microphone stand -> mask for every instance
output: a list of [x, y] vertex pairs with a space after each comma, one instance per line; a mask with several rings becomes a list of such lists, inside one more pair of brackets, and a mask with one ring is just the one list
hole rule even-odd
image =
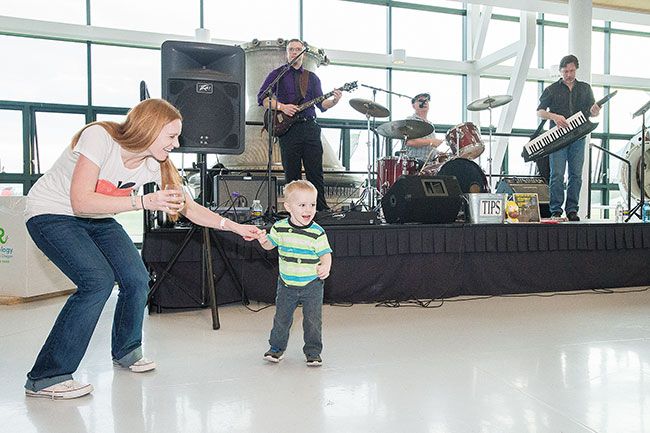
[[[635, 112], [632, 117], [635, 118], [640, 115], [642, 116], [641, 142], [640, 179], [640, 199], [633, 209], [631, 209], [626, 220], [626, 222], [630, 220], [631, 217], [639, 212], [637, 216], [643, 221], [643, 209], [645, 201], [645, 172], [646, 168], [645, 157], [646, 133], [646, 127], [645, 114], [650, 108], [650, 100], [645, 105]], [[629, 187], [631, 191], [632, 186], [630, 182]], [[632, 171], [632, 167], [630, 167], [630, 172]]]
[[361, 86], [372, 89], [376, 91], [381, 91], [386, 93], [395, 95], [401, 97], [405, 97], [410, 99], [413, 97], [406, 95], [402, 94], [392, 91], [364, 84], [360, 84]]
[[[277, 104], [275, 109], [272, 108], [272, 103], [274, 94], [274, 90], [279, 83], [280, 79], [285, 75], [301, 56], [308, 51], [308, 47], [304, 47], [304, 49], [292, 60], [284, 65], [283, 69], [278, 74], [275, 78], [267, 87], [263, 92], [263, 93], [268, 100], [269, 107], [266, 114], [267, 115], [268, 135], [268, 150], [267, 175], [267, 208], [264, 216], [267, 222], [274, 222], [274, 215], [275, 215], [272, 204], [271, 180], [272, 176], [271, 167], [272, 163], [273, 141], [273, 131], [275, 122], [275, 111], [277, 111]], [[278, 102], [276, 99], [276, 105]]]

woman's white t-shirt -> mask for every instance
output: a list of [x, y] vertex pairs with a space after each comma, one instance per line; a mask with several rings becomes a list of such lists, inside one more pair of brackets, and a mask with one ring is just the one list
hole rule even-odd
[[[100, 168], [96, 191], [106, 195], [117, 196], [129, 195], [140, 188], [144, 184], [151, 182], [161, 183], [160, 163], [152, 158], [148, 158], [138, 167], [131, 169], [125, 167], [121, 155], [121, 147], [101, 125], [94, 125], [85, 129], [81, 135], [77, 144], [73, 150], [69, 145], [51, 168], [36, 183], [29, 191], [25, 215], [27, 220], [33, 216], [45, 214], [74, 215], [71, 204], [70, 195], [72, 176], [79, 155], [83, 155]], [[104, 215], [75, 215], [85, 217], [100, 218], [112, 216], [112, 214]]]

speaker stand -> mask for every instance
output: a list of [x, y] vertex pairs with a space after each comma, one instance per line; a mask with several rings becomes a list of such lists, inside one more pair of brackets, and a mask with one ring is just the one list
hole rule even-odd
[[[217, 331], [220, 327], [220, 323], [218, 311], [216, 287], [214, 283], [214, 277], [212, 255], [212, 245], [209, 227], [200, 226], [193, 224], [179, 247], [175, 252], [163, 271], [159, 279], [156, 280], [149, 290], [147, 301], [150, 315], [153, 307], [152, 298], [165, 280], [187, 246], [197, 230], [201, 229], [201, 248], [202, 252], [201, 265], [201, 288], [202, 298], [205, 299], [206, 283], [209, 297], [209, 304], [211, 309], [213, 329]], [[249, 302], [242, 286], [235, 274], [233, 267], [226, 255], [222, 245], [215, 240], [214, 246], [217, 250], [237, 288], [242, 296], [242, 303], [246, 306]], [[201, 191], [201, 205], [205, 207], [206, 158], [206, 154], [198, 154], [198, 160], [197, 164], [199, 167]]]

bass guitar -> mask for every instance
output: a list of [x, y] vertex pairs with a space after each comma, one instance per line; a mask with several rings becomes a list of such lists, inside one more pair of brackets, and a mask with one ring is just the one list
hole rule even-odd
[[[274, 121], [273, 124], [272, 136], [279, 137], [285, 134], [289, 129], [298, 119], [298, 113], [306, 109], [327, 99], [333, 95], [334, 91], [328, 93], [299, 105], [296, 112], [292, 117], [279, 110], [273, 109], [272, 113]], [[337, 90], [350, 92], [358, 87], [356, 80], [345, 84]], [[268, 131], [269, 129], [269, 109], [267, 109], [264, 116], [264, 129]]]

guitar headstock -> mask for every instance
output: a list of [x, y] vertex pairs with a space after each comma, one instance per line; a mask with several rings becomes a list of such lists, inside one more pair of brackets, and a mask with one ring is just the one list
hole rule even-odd
[[350, 92], [358, 87], [357, 81], [352, 81], [354, 82], [349, 82], [344, 84], [339, 90]]

